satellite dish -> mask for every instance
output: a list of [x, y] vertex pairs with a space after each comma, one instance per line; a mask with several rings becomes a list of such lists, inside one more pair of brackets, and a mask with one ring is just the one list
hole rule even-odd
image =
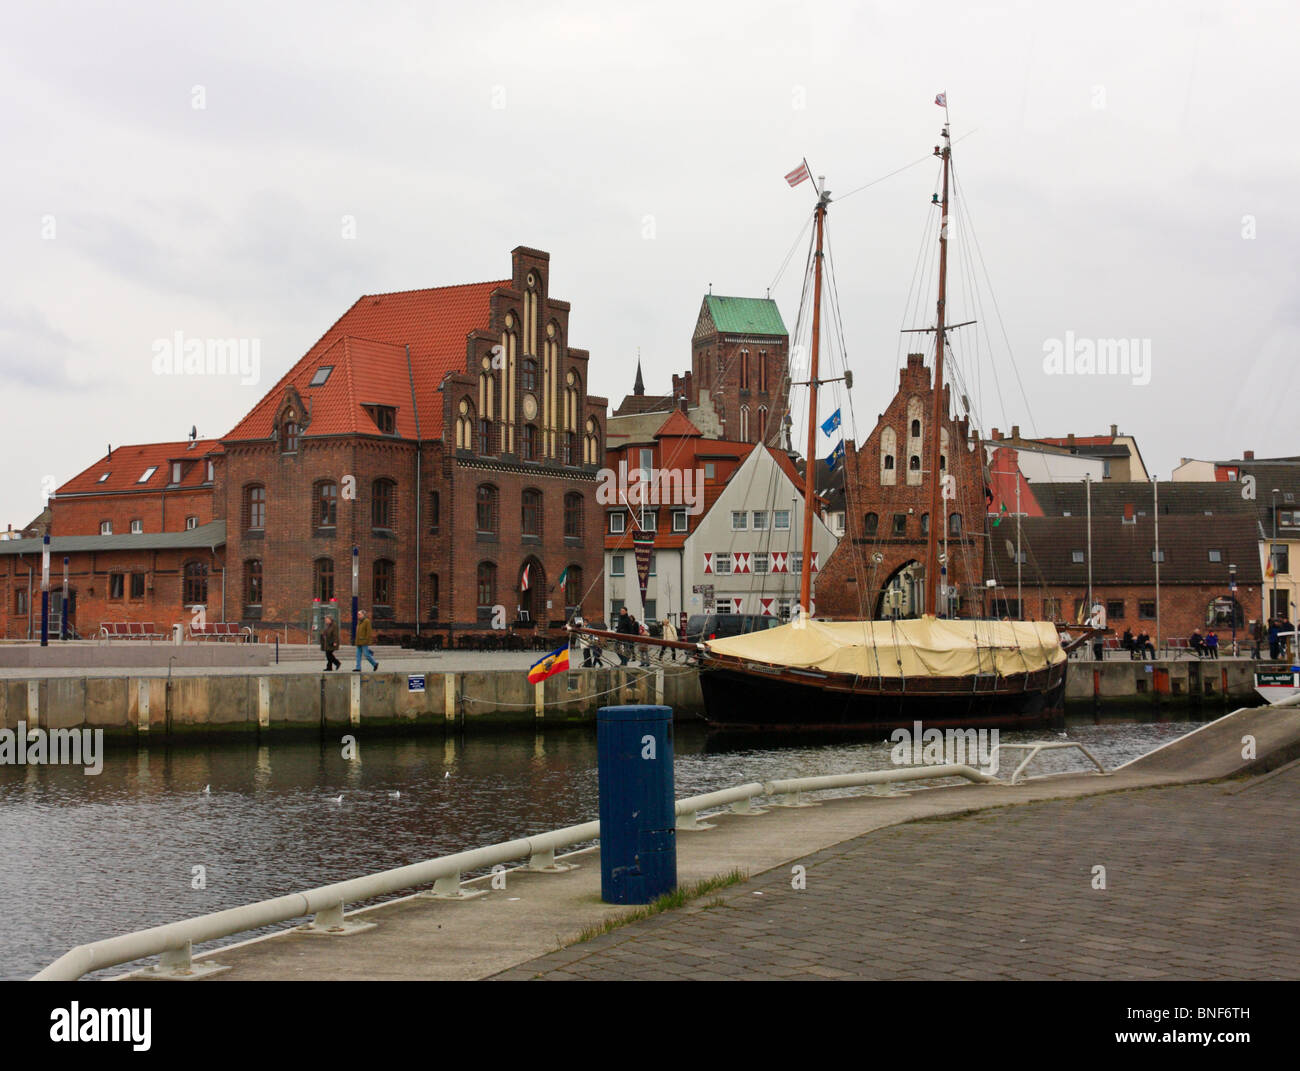
[[189, 436], [192, 440], [196, 439], [197, 435], [197, 431], [196, 426], [192, 425], [191, 431]]

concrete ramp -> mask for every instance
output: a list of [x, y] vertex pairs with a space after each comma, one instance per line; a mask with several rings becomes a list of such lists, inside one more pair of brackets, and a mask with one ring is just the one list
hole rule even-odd
[[1167, 779], [1184, 783], [1242, 775], [1266, 773], [1300, 757], [1300, 705], [1279, 705], [1239, 709], [1121, 767], [1115, 773], [1135, 774], [1155, 782]]

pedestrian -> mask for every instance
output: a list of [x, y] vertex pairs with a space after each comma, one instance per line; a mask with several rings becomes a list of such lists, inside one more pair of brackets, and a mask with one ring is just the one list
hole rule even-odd
[[334, 654], [339, 645], [339, 635], [337, 621], [332, 617], [328, 617], [321, 632], [320, 641], [320, 646], [326, 657], [325, 671], [330, 671], [341, 668], [341, 664]]
[[[576, 637], [576, 644], [582, 650], [583, 658], [583, 668], [593, 668], [593, 651], [591, 639], [581, 634]], [[577, 607], [569, 623], [569, 629], [582, 629], [587, 628], [581, 607]]]
[[1279, 659], [1279, 629], [1277, 620], [1271, 617], [1268, 622], [1267, 636], [1269, 648], [1269, 659], [1275, 661]]
[[1195, 630], [1188, 639], [1189, 646], [1196, 654], [1198, 658], [1204, 657], [1207, 652], [1206, 643], [1199, 630]]
[[1218, 659], [1218, 639], [1216, 631], [1212, 628], [1207, 631], [1204, 642], [1209, 657], [1213, 659]]
[[[622, 635], [640, 635], [637, 623], [624, 606], [620, 608], [618, 619], [615, 631]], [[627, 666], [632, 654], [632, 645], [626, 641], [618, 641], [616, 649], [621, 665]]]
[[378, 669], [378, 663], [373, 656], [371, 649], [374, 639], [373, 626], [365, 611], [361, 609], [358, 613], [358, 621], [356, 633], [356, 665], [354, 672], [361, 672], [361, 663], [363, 656], [370, 662], [374, 671]]
[[1133, 634], [1130, 629], [1126, 628], [1123, 634], [1121, 642], [1122, 648], [1128, 652], [1131, 660], [1136, 659], [1138, 655], [1135, 649], [1135, 639]]
[[[670, 615], [663, 618], [662, 629], [662, 638], [671, 641], [678, 641], [678, 633]], [[665, 656], [670, 658], [675, 662], [677, 659], [677, 652], [676, 648], [666, 647], [662, 649]]]
[[[646, 668], [650, 668], [649, 655], [649, 647], [645, 644], [637, 644], [636, 649], [636, 654], [640, 665]], [[648, 624], [644, 622], [640, 622], [637, 626], [637, 634], [640, 636], [649, 636], [650, 632]]]

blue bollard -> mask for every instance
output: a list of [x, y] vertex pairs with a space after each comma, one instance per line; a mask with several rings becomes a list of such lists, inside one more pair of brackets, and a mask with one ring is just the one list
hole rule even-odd
[[676, 871], [672, 715], [670, 707], [649, 705], [603, 707], [598, 710], [598, 767], [602, 900], [607, 903], [646, 904], [677, 887]]

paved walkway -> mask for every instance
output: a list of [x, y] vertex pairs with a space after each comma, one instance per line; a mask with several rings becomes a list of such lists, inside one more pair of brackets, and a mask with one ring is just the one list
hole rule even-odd
[[[1300, 765], [1249, 781], [1134, 791], [1048, 802], [878, 830], [804, 857], [806, 889], [793, 889], [791, 867], [773, 870], [677, 911], [636, 923], [498, 974], [497, 979], [677, 980], [802, 979], [1294, 979], [1300, 976], [1300, 916], [1295, 891], [1300, 882]], [[1096, 867], [1104, 867], [1105, 889], [1096, 888]]]

